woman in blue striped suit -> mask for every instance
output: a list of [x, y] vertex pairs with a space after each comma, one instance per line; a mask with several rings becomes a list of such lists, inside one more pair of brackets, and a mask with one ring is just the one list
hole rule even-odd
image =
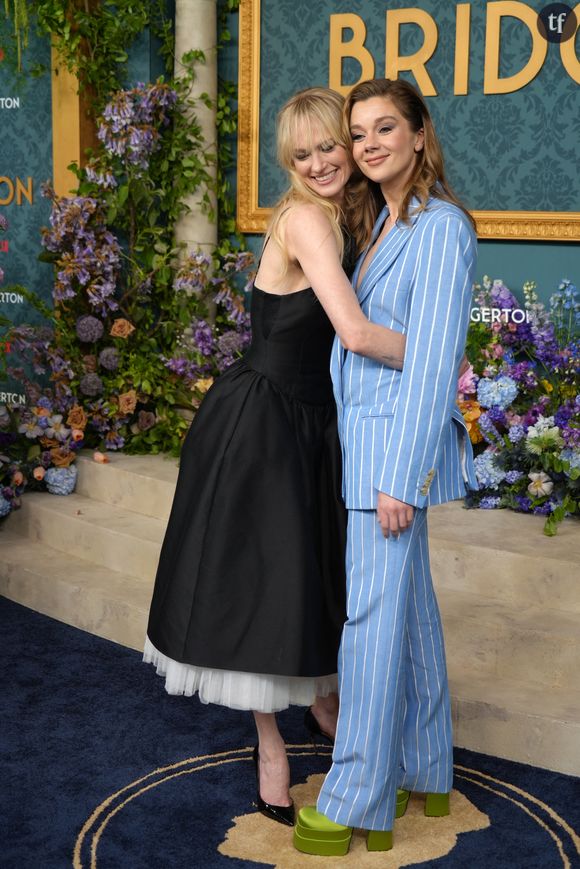
[[343, 631], [339, 661], [340, 711], [332, 765], [319, 796], [317, 811], [311, 806], [301, 810], [295, 832], [295, 847], [307, 853], [334, 855], [347, 853], [352, 826], [368, 830], [368, 849], [391, 849], [394, 818], [404, 813], [410, 790], [426, 793], [426, 814], [447, 814], [452, 783], [452, 739], [449, 697], [442, 630], [429, 567], [426, 507], [464, 496], [467, 487], [476, 488], [470, 442], [455, 401], [458, 370], [466, 338], [476, 257], [474, 222], [452, 193], [446, 181], [441, 152], [426, 105], [417, 91], [407, 82], [379, 79], [358, 84], [347, 98], [345, 110], [351, 133], [354, 158], [365, 177], [355, 211], [361, 254], [352, 280], [360, 306], [370, 321], [405, 333], [407, 344], [402, 373], [345, 350], [337, 338], [334, 345], [332, 371], [343, 457], [344, 497], [348, 512], [347, 568], [348, 618]]

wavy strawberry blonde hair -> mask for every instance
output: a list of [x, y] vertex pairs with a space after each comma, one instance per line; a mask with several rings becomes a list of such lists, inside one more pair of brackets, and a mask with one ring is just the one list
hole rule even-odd
[[319, 195], [312, 191], [295, 169], [294, 156], [299, 138], [306, 139], [306, 146], [313, 149], [322, 139], [331, 140], [344, 148], [350, 157], [352, 150], [352, 142], [343, 111], [344, 97], [328, 88], [314, 87], [300, 91], [288, 100], [279, 113], [277, 121], [277, 151], [279, 164], [289, 174], [290, 186], [275, 206], [267, 234], [280, 248], [285, 263], [284, 272], [289, 265], [281, 227], [281, 218], [290, 206], [296, 203], [313, 203], [320, 207], [328, 216], [341, 256], [344, 248], [342, 229], [345, 219], [343, 208], [335, 202]]
[[[454, 204], [462, 210], [474, 228], [476, 223], [449, 186], [445, 173], [443, 156], [428, 109], [421, 95], [411, 84], [404, 80], [373, 79], [361, 83], [353, 88], [346, 99], [343, 112], [346, 125], [350, 127], [350, 119], [353, 107], [356, 103], [377, 97], [390, 99], [401, 114], [408, 122], [413, 132], [424, 131], [424, 145], [422, 150], [417, 152], [415, 168], [404, 193], [399, 213], [400, 218], [405, 222], [409, 222], [409, 208], [412, 197], [416, 197], [420, 203], [418, 211], [426, 209], [428, 199], [432, 196]], [[373, 227], [377, 217], [385, 202], [378, 184], [364, 177], [356, 180], [351, 186], [347, 204], [347, 218], [359, 249], [364, 248], [370, 240]]]

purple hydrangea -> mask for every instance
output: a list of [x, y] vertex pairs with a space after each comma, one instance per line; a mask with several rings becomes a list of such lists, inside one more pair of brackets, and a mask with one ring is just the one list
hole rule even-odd
[[553, 502], [547, 500], [546, 502], [533, 508], [533, 513], [537, 515], [548, 515], [553, 512], [554, 506]]
[[498, 406], [494, 405], [487, 410], [487, 417], [493, 422], [497, 424], [503, 425], [506, 421], [506, 417], [504, 411]]
[[76, 332], [80, 341], [84, 343], [95, 343], [101, 338], [104, 332], [104, 326], [102, 321], [91, 315], [83, 315], [78, 318], [76, 322]]
[[510, 485], [514, 484], [524, 476], [523, 472], [516, 470], [511, 470], [506, 473], [505, 478], [506, 483]]
[[114, 371], [119, 367], [120, 357], [118, 349], [114, 347], [106, 347], [100, 353], [98, 359], [100, 365], [108, 371]]
[[530, 512], [531, 510], [532, 502], [530, 498], [526, 496], [522, 496], [516, 495], [515, 499], [519, 510], [523, 512]]
[[500, 439], [500, 435], [493, 422], [489, 413], [485, 412], [480, 415], [478, 421], [479, 429], [487, 442], [491, 444], [495, 443]]
[[513, 443], [517, 443], [523, 439], [526, 435], [526, 431], [525, 427], [520, 424], [513, 424], [509, 429], [508, 434], [509, 440]]
[[103, 384], [101, 379], [96, 373], [87, 373], [81, 378], [79, 386], [80, 389], [83, 394], [90, 397], [96, 396], [101, 394], [103, 390]]

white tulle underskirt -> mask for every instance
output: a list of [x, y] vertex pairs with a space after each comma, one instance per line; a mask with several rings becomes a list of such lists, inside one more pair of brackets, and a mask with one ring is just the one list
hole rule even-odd
[[147, 637], [145, 643], [143, 661], [155, 665], [158, 674], [165, 677], [165, 689], [169, 694], [191, 696], [198, 692], [200, 702], [219, 704], [233, 709], [266, 712], [276, 712], [287, 708], [291, 705], [311, 706], [316, 696], [325, 696], [337, 690], [337, 674], [319, 677], [291, 677], [203, 668], [178, 662], [164, 655], [156, 649]]

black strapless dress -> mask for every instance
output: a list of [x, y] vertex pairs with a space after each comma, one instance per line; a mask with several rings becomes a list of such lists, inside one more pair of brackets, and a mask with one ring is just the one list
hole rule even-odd
[[252, 300], [252, 344], [245, 356], [218, 378], [205, 397], [184, 443], [176, 492], [159, 563], [150, 613], [144, 660], [156, 663], [171, 693], [199, 694], [202, 701], [271, 712], [293, 703], [310, 704], [315, 694], [334, 689], [338, 647], [345, 615], [344, 562], [346, 515], [341, 496], [341, 461], [329, 367], [334, 330], [311, 288], [280, 296], [254, 289]]

